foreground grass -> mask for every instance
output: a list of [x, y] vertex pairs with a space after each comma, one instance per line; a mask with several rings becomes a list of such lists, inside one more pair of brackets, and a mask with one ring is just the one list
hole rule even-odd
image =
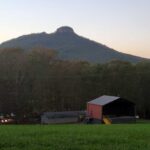
[[108, 126], [104, 125], [20, 125], [4, 126], [0, 126], [0, 150], [150, 150], [150, 124], [135, 124], [133, 125], [112, 125]]

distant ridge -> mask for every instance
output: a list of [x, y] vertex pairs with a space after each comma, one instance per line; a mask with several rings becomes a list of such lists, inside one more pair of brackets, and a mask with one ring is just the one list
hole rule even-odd
[[86, 61], [94, 63], [104, 63], [113, 60], [117, 60], [128, 61], [134, 63], [140, 62], [141, 61], [148, 60], [148, 59], [131, 55], [119, 52], [106, 46], [96, 42], [83, 37], [76, 34], [72, 28], [67, 26], [63, 26], [63, 27], [58, 28], [54, 33], [48, 34], [45, 32], [20, 36], [20, 37], [4, 42], [0, 45], [0, 48], [6, 48], [19, 47], [24, 49], [28, 51], [33, 48], [38, 46], [42, 47], [55, 49], [58, 53], [58, 57], [65, 60], [79, 60]]

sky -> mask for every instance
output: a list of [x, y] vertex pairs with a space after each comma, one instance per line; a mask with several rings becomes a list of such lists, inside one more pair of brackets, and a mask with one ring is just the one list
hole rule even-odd
[[7, 40], [26, 34], [43, 32], [44, 31], [48, 33], [54, 32], [58, 28], [62, 26], [69, 26], [73, 28], [77, 34], [78, 34], [93, 40], [106, 45], [112, 48], [121, 52], [131, 54], [148, 58], [150, 58], [150, 0], [0, 0], [0, 43]]

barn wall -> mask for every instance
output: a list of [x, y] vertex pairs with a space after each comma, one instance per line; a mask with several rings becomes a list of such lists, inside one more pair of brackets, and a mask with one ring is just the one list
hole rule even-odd
[[132, 103], [126, 100], [122, 99], [119, 99], [115, 101], [108, 104], [103, 107], [103, 114], [107, 116], [115, 117], [126, 116], [135, 116], [135, 105]]
[[96, 119], [102, 119], [102, 106], [88, 103], [87, 106], [87, 110], [89, 117]]

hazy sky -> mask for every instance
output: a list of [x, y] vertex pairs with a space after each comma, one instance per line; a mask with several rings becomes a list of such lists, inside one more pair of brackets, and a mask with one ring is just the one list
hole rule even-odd
[[117, 50], [123, 52], [150, 58], [150, 0], [0, 0], [0, 43], [7, 40], [12, 38], [17, 37], [23, 34], [27, 34], [37, 32], [41, 32], [45, 31], [49, 33], [54, 32], [58, 27], [66, 25], [71, 26], [78, 34], [89, 38], [99, 42]]

